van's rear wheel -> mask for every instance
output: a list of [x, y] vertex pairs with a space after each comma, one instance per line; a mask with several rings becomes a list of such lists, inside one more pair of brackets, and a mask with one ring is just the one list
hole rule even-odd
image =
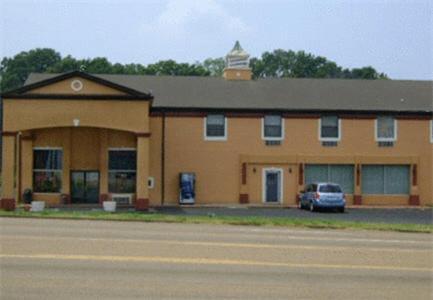
[[343, 213], [345, 212], [345, 207], [342, 207], [338, 209], [338, 212]]

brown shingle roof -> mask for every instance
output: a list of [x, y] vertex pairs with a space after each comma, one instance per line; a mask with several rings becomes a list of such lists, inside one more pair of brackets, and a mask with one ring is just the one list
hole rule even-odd
[[[377, 111], [433, 112], [433, 81], [385, 80], [316, 79], [297, 79], [293, 78], [275, 79], [263, 79], [247, 81], [228, 81], [222, 78], [210, 77], [175, 76], [121, 75], [92, 74], [93, 75], [129, 88], [146, 93], [150, 90], [154, 96], [153, 107], [179, 108], [242, 109], [299, 110], [303, 111], [320, 110]], [[25, 85], [51, 78], [59, 74], [37, 74], [33, 73], [28, 78]]]

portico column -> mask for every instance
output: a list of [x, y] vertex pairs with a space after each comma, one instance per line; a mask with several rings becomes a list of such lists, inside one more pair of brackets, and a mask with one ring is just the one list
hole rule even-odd
[[31, 135], [22, 135], [21, 138], [21, 176], [21, 189], [20, 194], [22, 195], [27, 188], [33, 190], [33, 140]]
[[147, 210], [149, 206], [149, 193], [148, 188], [149, 166], [149, 150], [150, 134], [143, 133], [145, 134], [137, 134], [137, 160], [136, 193], [136, 201], [135, 206], [136, 210]]
[[16, 137], [16, 133], [8, 132], [3, 132], [2, 159], [2, 187], [1, 204], [1, 208], [8, 210], [15, 210], [15, 200], [14, 177], [15, 155]]

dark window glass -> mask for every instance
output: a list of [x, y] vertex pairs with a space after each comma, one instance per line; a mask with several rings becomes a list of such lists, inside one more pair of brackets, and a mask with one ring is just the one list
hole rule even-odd
[[109, 170], [122, 170], [135, 171], [136, 169], [136, 151], [134, 150], [117, 150], [113, 151], [109, 151]]
[[135, 150], [110, 150], [109, 153], [109, 193], [135, 193], [136, 189], [136, 173], [137, 159]]
[[33, 152], [33, 191], [37, 193], [57, 193], [61, 192], [62, 184], [62, 150], [42, 149], [35, 149]]
[[136, 189], [136, 172], [121, 172], [118, 171], [114, 172], [109, 172], [109, 192], [112, 193], [135, 193]]
[[339, 127], [338, 117], [336, 116], [323, 116], [321, 119], [321, 137], [324, 138], [339, 138], [339, 130], [338, 125]]
[[61, 171], [34, 171], [33, 176], [34, 174], [33, 183], [33, 191], [37, 193], [58, 193], [61, 191], [62, 183], [62, 175]]
[[34, 150], [34, 163], [33, 168], [39, 170], [61, 170], [62, 168], [62, 151], [60, 150], [48, 150], [43, 149], [39, 150]]
[[337, 185], [333, 185], [327, 184], [329, 185], [321, 185], [319, 189], [320, 192], [327, 193], [341, 193], [341, 190], [339, 186]]
[[225, 116], [223, 115], [208, 115], [206, 118], [206, 136], [209, 137], [224, 137], [225, 135]]
[[264, 138], [268, 137], [281, 138], [282, 136], [282, 121], [281, 116], [265, 116], [264, 119]]

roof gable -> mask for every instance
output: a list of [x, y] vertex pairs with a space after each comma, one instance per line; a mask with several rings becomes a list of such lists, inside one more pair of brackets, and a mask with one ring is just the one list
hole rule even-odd
[[150, 92], [137, 90], [114, 82], [79, 71], [74, 71], [68, 73], [57, 75], [41, 81], [39, 81], [5, 93], [1, 96], [5, 98], [45, 98], [49, 99], [54, 98], [61, 98], [78, 99], [85, 98], [100, 99], [98, 98], [107, 99], [111, 98], [116, 99], [136, 99], [149, 100], [153, 98]]

